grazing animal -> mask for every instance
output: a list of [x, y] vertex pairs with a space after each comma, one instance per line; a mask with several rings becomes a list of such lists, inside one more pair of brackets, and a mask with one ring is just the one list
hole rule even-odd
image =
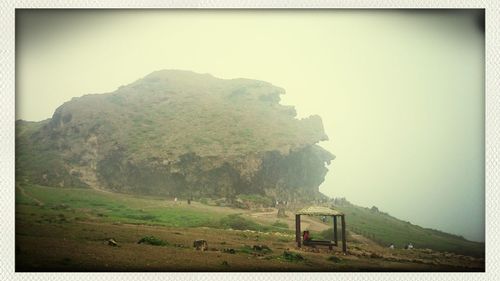
[[208, 244], [206, 240], [195, 240], [193, 243], [193, 247], [197, 250], [206, 251], [208, 248]]

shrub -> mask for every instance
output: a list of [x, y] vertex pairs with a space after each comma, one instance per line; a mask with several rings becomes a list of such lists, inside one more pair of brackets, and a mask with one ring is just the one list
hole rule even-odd
[[300, 261], [304, 260], [304, 257], [301, 255], [300, 254], [287, 251], [284, 251], [283, 256], [286, 260], [291, 261]]
[[167, 242], [153, 236], [148, 236], [141, 238], [138, 242], [138, 244], [148, 244], [156, 246], [167, 246], [168, 244]]
[[272, 251], [268, 246], [264, 245], [253, 245], [252, 247], [248, 245], [244, 245], [244, 246], [239, 248], [238, 251], [239, 252], [247, 254], [265, 254], [272, 253]]

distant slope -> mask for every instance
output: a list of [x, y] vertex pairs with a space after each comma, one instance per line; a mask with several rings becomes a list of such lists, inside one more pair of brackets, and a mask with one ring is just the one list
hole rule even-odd
[[346, 214], [347, 229], [369, 238], [383, 246], [387, 246], [392, 243], [398, 248], [403, 248], [406, 244], [410, 242], [418, 248], [427, 248], [440, 251], [445, 251], [481, 257], [485, 252], [484, 243], [470, 241], [460, 236], [450, 234], [440, 231], [422, 227], [400, 220], [385, 213], [367, 208], [357, 206], [347, 202], [341, 205], [335, 205], [335, 208], [340, 210]]

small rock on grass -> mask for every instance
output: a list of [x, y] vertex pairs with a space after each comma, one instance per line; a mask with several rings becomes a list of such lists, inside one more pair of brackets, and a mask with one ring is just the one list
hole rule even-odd
[[112, 238], [107, 241], [107, 242], [109, 246], [113, 246], [114, 247], [118, 246], [118, 243]]

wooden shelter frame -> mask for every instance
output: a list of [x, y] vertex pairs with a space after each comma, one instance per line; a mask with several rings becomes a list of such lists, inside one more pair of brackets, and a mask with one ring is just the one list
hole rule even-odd
[[[295, 216], [296, 220], [295, 222], [296, 228], [296, 241], [299, 248], [303, 245], [307, 246], [312, 245], [321, 245], [328, 246], [331, 250], [333, 246], [338, 246], [338, 238], [337, 219], [339, 216], [341, 221], [342, 241], [342, 250], [345, 254], [347, 252], [346, 233], [345, 214], [331, 208], [312, 206], [314, 207], [305, 208], [297, 212]], [[321, 240], [316, 240], [302, 241], [301, 230], [301, 215], [316, 216], [331, 216], [333, 219], [333, 229], [334, 239], [333, 241]]]

